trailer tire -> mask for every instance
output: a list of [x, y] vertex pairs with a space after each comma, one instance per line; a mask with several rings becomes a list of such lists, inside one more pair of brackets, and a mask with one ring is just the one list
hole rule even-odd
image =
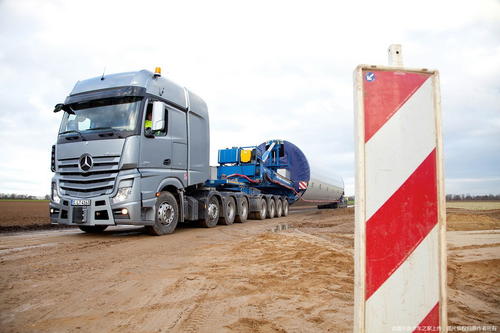
[[267, 203], [265, 199], [263, 197], [261, 200], [261, 208], [259, 211], [252, 213], [252, 218], [258, 220], [263, 220], [266, 218], [267, 214]]
[[174, 232], [179, 220], [179, 213], [178, 204], [176, 199], [172, 193], [168, 192], [162, 192], [157, 198], [155, 206], [155, 221], [154, 225], [148, 226], [145, 227], [148, 234], [156, 236], [162, 236], [160, 235], [170, 234]]
[[225, 225], [229, 225], [233, 224], [235, 219], [236, 213], [236, 206], [234, 198], [230, 197], [227, 197], [224, 203], [225, 206], [223, 210], [223, 215], [219, 220], [219, 224]]
[[275, 202], [276, 208], [276, 217], [281, 217], [283, 213], [283, 204], [281, 199], [277, 198], [276, 198]]
[[275, 217], [276, 211], [276, 204], [274, 200], [275, 199], [270, 199], [269, 202], [269, 204], [267, 218], [271, 219]]
[[289, 204], [287, 200], [285, 199], [283, 199], [282, 202], [282, 216], [286, 217], [287, 215], [288, 217], [289, 211]]
[[205, 214], [205, 218], [200, 220], [199, 221], [200, 226], [206, 228], [211, 228], [216, 226], [219, 220], [220, 208], [219, 202], [216, 196], [212, 195], [208, 200], [208, 201]]
[[248, 213], [249, 205], [248, 201], [244, 196], [241, 200], [240, 206], [238, 214], [235, 219], [236, 222], [243, 223], [248, 220]]
[[79, 229], [87, 233], [101, 233], [109, 226], [105, 225], [96, 225], [94, 226], [79, 226]]

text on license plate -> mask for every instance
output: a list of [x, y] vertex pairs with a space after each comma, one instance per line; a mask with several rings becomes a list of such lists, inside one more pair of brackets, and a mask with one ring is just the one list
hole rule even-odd
[[71, 205], [74, 206], [89, 206], [90, 204], [90, 200], [71, 200]]

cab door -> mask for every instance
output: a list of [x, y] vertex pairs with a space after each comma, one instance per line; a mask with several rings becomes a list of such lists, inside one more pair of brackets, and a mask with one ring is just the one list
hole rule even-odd
[[[149, 113], [152, 113], [152, 101], [150, 100], [146, 104], [146, 109], [143, 115], [141, 134], [141, 144], [139, 166], [141, 169], [155, 169], [155, 172], [165, 174], [161, 176], [167, 176], [166, 173], [170, 172], [172, 160], [172, 139], [168, 134], [170, 122], [167, 106], [164, 103], [165, 121], [165, 126], [164, 130], [152, 132], [152, 136], [148, 137], [144, 125]], [[153, 171], [154, 170], [149, 170], [148, 173]]]
[[167, 136], [171, 138], [172, 146], [172, 150], [171, 171], [173, 176], [177, 178], [186, 186], [187, 182], [188, 147], [187, 138], [187, 116], [186, 112], [173, 108], [168, 107], [168, 111], [169, 123]]

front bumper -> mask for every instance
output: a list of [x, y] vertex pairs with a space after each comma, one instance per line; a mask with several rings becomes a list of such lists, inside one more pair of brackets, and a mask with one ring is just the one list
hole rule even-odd
[[[81, 197], [75, 197], [63, 194], [57, 191], [57, 195], [60, 199], [59, 203], [51, 201], [49, 205], [49, 215], [52, 224], [57, 224], [81, 226], [86, 226], [105, 225], [109, 226], [116, 225], [154, 225], [154, 206], [145, 206], [140, 189], [141, 187], [140, 174], [133, 170], [127, 170], [119, 173], [116, 179], [116, 185], [112, 193], [87, 198]], [[131, 193], [123, 201], [113, 202], [113, 198], [116, 198], [119, 187], [122, 181], [133, 180]], [[76, 205], [72, 205], [72, 200], [79, 201], [87, 201], [84, 206]], [[58, 189], [58, 179], [55, 176], [52, 180], [53, 185]], [[126, 214], [121, 213], [126, 209]]]
[[[50, 213], [50, 219], [52, 224], [57, 224], [81, 226], [108, 225], [152, 225], [153, 221], [143, 220], [144, 215], [142, 209], [141, 201], [131, 201], [115, 204], [111, 204], [111, 199], [108, 195], [98, 196], [99, 197], [88, 198], [90, 204], [83, 206], [72, 206], [72, 199], [77, 199], [81, 200], [81, 198], [73, 198], [62, 196], [59, 204], [51, 201], [49, 205]], [[122, 214], [125, 208], [128, 213]]]

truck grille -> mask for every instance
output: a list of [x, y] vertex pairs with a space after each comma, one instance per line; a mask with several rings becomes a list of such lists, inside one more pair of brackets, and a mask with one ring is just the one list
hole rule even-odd
[[79, 162], [80, 158], [62, 159], [58, 160], [59, 187], [60, 187], [62, 194], [77, 197], [91, 197], [106, 194], [110, 194], [113, 190], [116, 177], [118, 173], [118, 168], [120, 156], [93, 156], [93, 167], [87, 172], [83, 172], [79, 167]]

